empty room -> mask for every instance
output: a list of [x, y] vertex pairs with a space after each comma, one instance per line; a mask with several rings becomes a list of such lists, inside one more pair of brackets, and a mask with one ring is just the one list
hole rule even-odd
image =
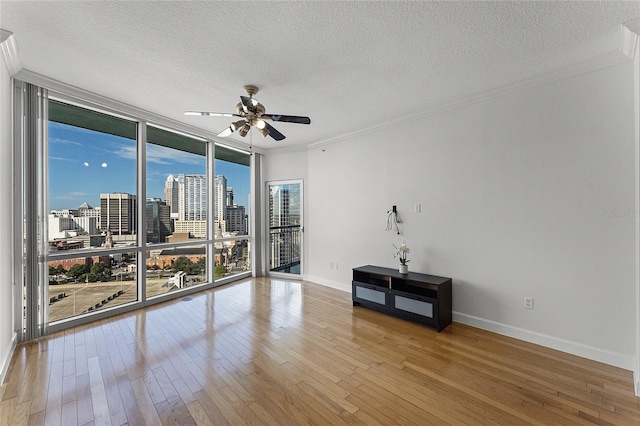
[[640, 424], [640, 4], [636, 1], [93, 1], [4, 1], [0, 1], [0, 388], [0, 425], [340, 425]]

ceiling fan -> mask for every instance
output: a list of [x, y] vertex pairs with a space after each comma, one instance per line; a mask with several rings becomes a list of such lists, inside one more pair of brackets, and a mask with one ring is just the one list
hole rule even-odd
[[255, 127], [264, 137], [271, 136], [274, 140], [279, 141], [285, 139], [285, 136], [268, 123], [265, 120], [303, 124], [310, 124], [310, 117], [273, 114], [267, 114], [264, 106], [252, 97], [260, 90], [255, 85], [245, 85], [244, 90], [247, 96], [240, 96], [241, 102], [237, 104], [235, 113], [223, 113], [200, 111], [185, 111], [185, 115], [215, 116], [218, 117], [239, 117], [242, 119], [232, 123], [228, 128], [218, 134], [219, 137], [226, 137], [237, 131], [243, 137], [247, 135], [251, 127]]

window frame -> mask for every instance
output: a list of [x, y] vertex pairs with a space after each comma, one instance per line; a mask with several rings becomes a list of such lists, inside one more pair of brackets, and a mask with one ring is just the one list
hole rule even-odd
[[[205, 142], [206, 146], [206, 171], [208, 188], [212, 188], [215, 174], [216, 144], [249, 155], [251, 197], [255, 198], [255, 190], [253, 169], [255, 158], [252, 151], [248, 151], [232, 142], [221, 144], [213, 134], [83, 90], [40, 76], [28, 74], [14, 81], [14, 161], [20, 185], [15, 185], [14, 203], [16, 216], [25, 220], [15, 221], [14, 235], [25, 235], [24, 231], [42, 233], [47, 231], [49, 194], [44, 179], [48, 179], [47, 161], [48, 134], [34, 138], [26, 124], [34, 108], [25, 93], [28, 86], [32, 86], [44, 95], [44, 110], [41, 114], [40, 128], [47, 128], [49, 120], [47, 116], [49, 99], [137, 123], [136, 146], [136, 176], [137, 230], [135, 247], [72, 250], [64, 253], [50, 253], [46, 250], [34, 256], [28, 250], [25, 240], [17, 242], [14, 261], [16, 283], [20, 283], [15, 305], [19, 340], [29, 340], [54, 332], [208, 289], [250, 276], [255, 275], [255, 262], [251, 258], [251, 270], [214, 280], [214, 257], [215, 243], [227, 240], [247, 240], [250, 247], [254, 244], [254, 235], [250, 232], [245, 235], [216, 240], [213, 228], [213, 212], [207, 213], [207, 239], [180, 242], [153, 244], [153, 248], [177, 248], [186, 246], [205, 245], [207, 263], [205, 283], [173, 292], [169, 292], [148, 298], [146, 294], [146, 259], [149, 253], [146, 238], [146, 167], [147, 125]], [[50, 322], [47, 303], [49, 290], [48, 264], [50, 260], [61, 260], [80, 256], [120, 254], [136, 252], [137, 276], [137, 301], [109, 308]], [[37, 213], [31, 212], [28, 217], [24, 204], [30, 199], [38, 206]], [[252, 198], [246, 212], [254, 222], [255, 202]], [[26, 288], [26, 282], [36, 278], [36, 293]], [[25, 176], [28, 170], [37, 170], [41, 175], [36, 178]], [[30, 272], [27, 268], [29, 255], [36, 258]], [[213, 192], [208, 190], [208, 206], [213, 206]], [[38, 319], [28, 318], [29, 311], [35, 311]], [[39, 161], [29, 154], [29, 150], [37, 152]], [[34, 188], [39, 186], [36, 195], [32, 193]]]

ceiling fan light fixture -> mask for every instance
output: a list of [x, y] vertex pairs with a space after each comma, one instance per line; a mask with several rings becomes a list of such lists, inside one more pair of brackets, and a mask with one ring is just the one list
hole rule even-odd
[[233, 129], [233, 131], [237, 131], [237, 130], [242, 128], [247, 122], [244, 120], [241, 120], [234, 122], [230, 125]]
[[266, 125], [265, 121], [260, 119], [256, 119], [254, 124], [255, 124], [256, 127], [261, 130], [265, 128], [266, 126]]
[[245, 137], [249, 131], [250, 130], [250, 126], [246, 121], [244, 125], [239, 131], [240, 136]]
[[269, 134], [269, 130], [264, 127], [264, 126], [261, 128], [256, 126], [257, 130], [266, 138]]

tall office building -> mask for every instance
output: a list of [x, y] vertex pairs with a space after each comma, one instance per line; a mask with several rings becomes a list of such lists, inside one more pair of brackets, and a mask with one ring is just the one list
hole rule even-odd
[[170, 207], [170, 213], [177, 215], [179, 211], [179, 184], [178, 180], [173, 175], [169, 175], [165, 183], [164, 194], [164, 200], [166, 204]]
[[102, 231], [110, 231], [112, 235], [116, 236], [123, 235], [132, 235], [137, 233], [137, 220], [136, 195], [125, 193], [100, 193], [101, 211], [101, 221]]
[[[214, 227], [225, 232], [237, 232], [241, 234], [246, 234], [245, 207], [233, 205], [233, 188], [227, 186], [227, 178], [223, 175], [214, 176], [213, 199], [213, 218], [207, 218], [207, 180], [206, 175], [192, 174], [179, 174], [176, 179], [172, 174], [166, 179], [164, 196], [167, 206], [171, 198], [171, 217], [174, 217], [174, 210], [178, 212], [174, 227], [174, 232], [188, 232], [197, 237], [206, 237], [206, 221], [213, 219]], [[228, 215], [232, 215], [230, 224]]]
[[[177, 218], [174, 222], [174, 232], [179, 233], [186, 232], [198, 238], [206, 238], [207, 220], [207, 182], [206, 175], [198, 174], [179, 174], [176, 180], [178, 188], [177, 211], [178, 211]], [[170, 215], [174, 218], [174, 212]]]
[[227, 178], [223, 175], [216, 175], [214, 182], [214, 220], [219, 222], [226, 220], [227, 182]]
[[292, 267], [300, 262], [300, 247], [299, 212], [292, 208], [289, 188], [274, 187], [269, 198], [270, 228], [270, 232], [271, 270], [282, 270]]
[[231, 187], [227, 187], [226, 192], [226, 202], [225, 206], [229, 207], [234, 205], [234, 199], [233, 188]]
[[96, 224], [98, 229], [102, 228], [101, 227], [100, 207], [94, 208], [85, 202], [78, 209], [78, 217], [92, 217], [96, 218]]
[[240, 235], [246, 235], [245, 216], [245, 207], [237, 205], [226, 206], [226, 232], [236, 232]]
[[166, 242], [166, 237], [172, 234], [171, 228], [170, 207], [165, 202], [158, 198], [148, 198], [146, 202], [146, 236], [147, 243], [159, 243]]
[[207, 186], [206, 175], [192, 174], [180, 174], [178, 177], [179, 195], [178, 200], [178, 206], [179, 220], [183, 221], [186, 220], [207, 220]]
[[270, 226], [273, 227], [287, 226], [291, 224], [290, 203], [289, 190], [279, 187], [274, 187], [269, 201], [270, 219]]

